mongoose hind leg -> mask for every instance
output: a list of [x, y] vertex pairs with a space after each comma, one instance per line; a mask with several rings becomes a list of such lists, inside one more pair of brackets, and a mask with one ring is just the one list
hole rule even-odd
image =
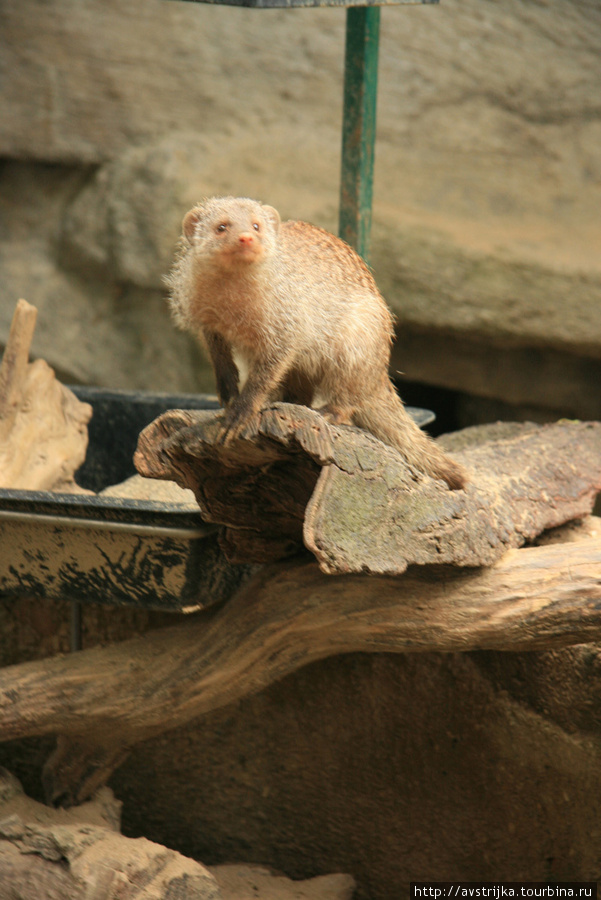
[[353, 424], [353, 420], [354, 406], [348, 405], [332, 401], [320, 407], [316, 410], [332, 424]]
[[313, 401], [314, 395], [314, 385], [312, 380], [304, 373], [298, 369], [292, 369], [286, 376], [283, 385], [282, 398], [285, 402], [297, 404], [310, 407]]

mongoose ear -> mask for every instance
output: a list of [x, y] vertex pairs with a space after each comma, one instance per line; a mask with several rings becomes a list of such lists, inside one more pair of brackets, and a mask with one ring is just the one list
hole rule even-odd
[[266, 205], [262, 205], [262, 211], [266, 217], [271, 223], [276, 233], [279, 229], [280, 224], [281, 220], [278, 211], [274, 207]]
[[199, 220], [199, 213], [197, 209], [191, 209], [185, 216], [182, 223], [182, 230], [183, 234], [190, 244], [193, 238], [196, 226]]

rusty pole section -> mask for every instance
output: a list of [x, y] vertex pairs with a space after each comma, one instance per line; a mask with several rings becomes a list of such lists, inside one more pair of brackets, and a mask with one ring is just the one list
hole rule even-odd
[[351, 7], [347, 8], [345, 60], [343, 123], [339, 231], [340, 237], [352, 245], [368, 263], [370, 237], [375, 143], [380, 11], [379, 6]]

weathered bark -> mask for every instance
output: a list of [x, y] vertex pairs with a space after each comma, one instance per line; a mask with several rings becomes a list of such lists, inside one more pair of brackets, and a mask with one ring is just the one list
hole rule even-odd
[[135, 459], [139, 472], [148, 477], [171, 479], [194, 491], [206, 520], [226, 526], [222, 546], [232, 561], [275, 561], [308, 547], [324, 571], [333, 574], [353, 573], [402, 574], [410, 564], [490, 565], [511, 548], [522, 546], [541, 532], [590, 513], [601, 485], [601, 424], [564, 421], [547, 426], [515, 425], [501, 429], [469, 429], [453, 454], [469, 471], [470, 483], [465, 491], [450, 491], [446, 485], [411, 469], [399, 454], [360, 430], [328, 424], [320, 414], [305, 407], [277, 404], [262, 413], [258, 433], [224, 448], [219, 442], [220, 414], [177, 410], [163, 415], [142, 432]]
[[390, 652], [545, 649], [601, 640], [601, 532], [597, 526], [596, 533], [575, 542], [510, 551], [490, 569], [460, 570], [450, 568], [413, 570], [401, 578], [364, 576], [326, 576], [314, 562], [302, 561], [265, 567], [244, 589], [217, 612], [208, 611], [180, 625], [107, 647], [90, 649], [77, 654], [9, 667], [0, 672], [0, 738], [4, 740], [31, 735], [57, 733], [63, 736], [45, 771], [48, 796], [67, 804], [81, 801], [108, 777], [134, 743], [180, 725], [253, 692], [315, 660], [346, 652]]
[[74, 492], [81, 490], [74, 482], [74, 473], [84, 461], [88, 440], [87, 425], [92, 414], [91, 406], [78, 400], [73, 393], [58, 382], [52, 369], [42, 359], [27, 363], [38, 310], [23, 300], [19, 300], [14, 314], [9, 337], [0, 367], [0, 487], [6, 488]]

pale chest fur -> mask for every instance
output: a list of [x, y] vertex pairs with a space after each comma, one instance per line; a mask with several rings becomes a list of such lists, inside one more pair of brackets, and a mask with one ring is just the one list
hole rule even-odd
[[196, 274], [194, 278], [194, 285], [190, 312], [195, 325], [205, 332], [212, 332], [220, 334], [234, 347], [244, 350], [253, 350], [264, 341], [269, 324], [267, 320], [268, 305], [265, 301], [264, 291], [259, 291], [251, 278], [214, 278]]

